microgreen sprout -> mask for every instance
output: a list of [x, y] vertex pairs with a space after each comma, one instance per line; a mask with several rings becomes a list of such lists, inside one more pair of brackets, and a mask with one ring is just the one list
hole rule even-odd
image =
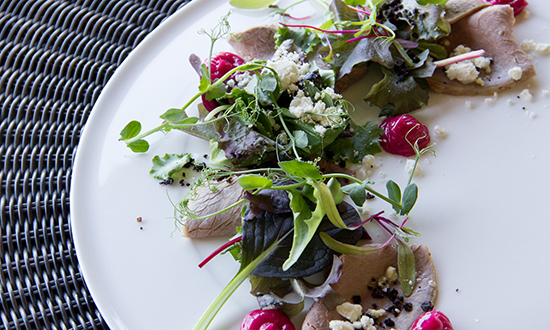
[[466, 53], [455, 56], [442, 60], [433, 62], [437, 67], [442, 67], [456, 63], [467, 60], [471, 60], [483, 56], [485, 52], [484, 50], [477, 50], [470, 52]]

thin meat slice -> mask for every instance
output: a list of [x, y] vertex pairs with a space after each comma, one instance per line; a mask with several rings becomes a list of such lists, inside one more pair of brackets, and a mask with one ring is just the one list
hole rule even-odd
[[445, 18], [448, 22], [452, 24], [467, 16], [468, 16], [485, 7], [491, 6], [489, 3], [482, 0], [450, 0], [444, 5], [445, 13]]
[[276, 46], [274, 36], [277, 30], [276, 25], [266, 25], [264, 26], [257, 26], [244, 31], [232, 34], [228, 41], [230, 45], [234, 48], [238, 55], [247, 61], [258, 60], [269, 60], [275, 52], [275, 48]]
[[[443, 68], [437, 69], [433, 76], [428, 79], [431, 90], [440, 93], [459, 95], [488, 95], [514, 87], [520, 82], [527, 80], [537, 74], [527, 54], [516, 44], [512, 31], [512, 27], [515, 21], [512, 8], [507, 5], [495, 5], [484, 8], [452, 25], [452, 31], [448, 38], [450, 44], [448, 48], [449, 51], [461, 44], [474, 50], [485, 49], [484, 57], [492, 59], [491, 69], [490, 73], [481, 72], [480, 77], [483, 81], [483, 86], [476, 83], [464, 84], [455, 80], [448, 80]], [[522, 74], [520, 80], [515, 80], [508, 74], [509, 70], [517, 67], [521, 68]]]
[[[392, 301], [389, 297], [377, 298], [378, 294], [372, 294], [379, 280], [386, 274], [386, 270], [391, 266], [397, 269], [397, 245], [388, 245], [379, 251], [369, 255], [361, 256], [341, 255], [343, 263], [342, 274], [338, 282], [332, 286], [335, 291], [340, 294], [345, 301], [352, 303], [360, 297], [360, 303], [363, 307], [363, 312], [367, 312], [375, 303], [376, 309], [387, 309], [394, 305], [398, 307], [397, 316], [392, 313], [387, 313], [378, 317], [377, 325], [389, 318], [395, 323], [394, 330], [408, 330], [416, 319], [424, 313], [422, 306], [432, 306], [437, 296], [437, 290], [435, 268], [428, 248], [423, 245], [411, 246], [415, 256], [416, 268], [416, 281], [413, 292], [409, 297], [405, 297], [403, 302]], [[329, 321], [334, 320], [345, 320], [334, 310], [329, 310], [321, 298], [312, 305], [305, 319], [301, 330], [329, 330]], [[398, 292], [398, 296], [403, 296], [399, 283], [391, 282], [387, 291], [394, 289]], [[404, 308], [404, 304], [409, 304], [413, 309]]]
[[[226, 208], [244, 198], [245, 191], [237, 182], [237, 180], [233, 179], [219, 183], [214, 191], [207, 186], [201, 187], [197, 190], [197, 199], [191, 200], [188, 204], [189, 209], [197, 216], [209, 215]], [[234, 207], [234, 208], [215, 216], [199, 220], [191, 218], [186, 219], [184, 228], [183, 235], [190, 238], [202, 238], [212, 236], [230, 236], [236, 234], [236, 227], [241, 225], [241, 207]]]

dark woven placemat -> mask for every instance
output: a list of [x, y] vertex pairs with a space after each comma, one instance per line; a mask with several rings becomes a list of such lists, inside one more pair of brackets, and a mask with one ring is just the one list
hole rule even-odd
[[69, 229], [69, 195], [72, 163], [82, 130], [94, 104], [106, 83], [116, 69], [139, 42], [165, 19], [186, 4], [189, 0], [150, 1], [104, 0], [72, 1], [41, 0], [0, 0], [0, 130], [3, 141], [0, 150], [2, 165], [0, 169], [0, 212], [1, 261], [0, 284], [0, 329], [108, 329], [82, 280]]

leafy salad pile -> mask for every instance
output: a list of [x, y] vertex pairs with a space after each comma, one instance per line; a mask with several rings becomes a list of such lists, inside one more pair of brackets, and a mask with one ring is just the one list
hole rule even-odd
[[[205, 313], [194, 329], [206, 329], [223, 304], [242, 282], [249, 278], [261, 306], [277, 306], [291, 316], [296, 315], [303, 307], [303, 301], [291, 303], [282, 298], [289, 292], [296, 292], [302, 297], [328, 297], [333, 294], [329, 285], [337, 281], [339, 254], [361, 255], [375, 252], [379, 249], [356, 246], [359, 241], [369, 237], [362, 225], [368, 222], [376, 222], [391, 235], [381, 247], [395, 240], [398, 245], [398, 270], [403, 293], [410, 296], [415, 282], [415, 259], [407, 241], [420, 235], [402, 224], [397, 224], [378, 213], [363, 221], [357, 210], [372, 196], [389, 203], [397, 214], [407, 216], [418, 198], [418, 187], [412, 182], [413, 172], [403, 189], [391, 179], [386, 185], [387, 193], [381, 193], [373, 189], [371, 179], [360, 180], [350, 175], [339, 173], [322, 173], [318, 161], [360, 163], [364, 157], [381, 151], [378, 142], [382, 131], [373, 120], [361, 125], [350, 116], [353, 105], [332, 93], [336, 81], [357, 66], [379, 65], [385, 77], [366, 94], [365, 100], [381, 109], [380, 116], [404, 114], [425, 105], [428, 99], [428, 88], [424, 78], [432, 75], [436, 66], [431, 60], [445, 58], [448, 54], [435, 42], [451, 30], [437, 1], [395, 0], [344, 1], [336, 0], [329, 5], [329, 19], [321, 27], [281, 24], [276, 35], [276, 45], [285, 45], [309, 58], [320, 57], [320, 62], [311, 61], [306, 75], [297, 82], [297, 90], [285, 89], [278, 72], [265, 61], [256, 60], [236, 66], [219, 78], [211, 79], [212, 48], [216, 41], [230, 36], [228, 15], [221, 18], [217, 26], [209, 32], [202, 30], [212, 41], [209, 59], [200, 65], [199, 91], [181, 108], [170, 109], [159, 117], [164, 121], [158, 126], [143, 133], [139, 121], [132, 121], [122, 129], [120, 138], [133, 152], [146, 152], [150, 146], [145, 137], [156, 132], [182, 131], [210, 142], [209, 166], [205, 168], [185, 199], [175, 206], [179, 219], [202, 219], [225, 212], [234, 207], [242, 208], [243, 221], [237, 235], [217, 251], [229, 251], [241, 264], [240, 270]], [[199, 186], [208, 186], [215, 191], [219, 183], [236, 177], [238, 183], [246, 192], [245, 197], [227, 208], [206, 216], [197, 216], [188, 206]], [[190, 153], [154, 156], [151, 174], [157, 179], [172, 183], [192, 161]], [[322, 108], [331, 110], [321, 114], [307, 113], [309, 120], [298, 118], [288, 110], [290, 101], [298, 93], [322, 103]], [[200, 104], [198, 116], [189, 116], [187, 111], [202, 95], [207, 100], [216, 100], [220, 105], [209, 112]], [[333, 269], [323, 284], [313, 287], [304, 278], [326, 269]], [[244, 86], [229, 85], [229, 80], [236, 74], [248, 74], [251, 80]], [[413, 143], [417, 162], [422, 153], [431, 152], [430, 147], [421, 150]]]

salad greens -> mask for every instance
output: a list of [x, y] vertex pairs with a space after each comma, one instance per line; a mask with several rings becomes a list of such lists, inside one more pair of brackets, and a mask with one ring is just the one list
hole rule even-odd
[[[415, 281], [415, 258], [407, 242], [420, 234], [404, 226], [408, 218], [399, 225], [378, 213], [363, 221], [357, 210], [372, 196], [387, 202], [398, 215], [408, 216], [418, 199], [418, 186], [412, 182], [413, 170], [404, 189], [391, 180], [386, 183], [386, 193], [376, 192], [370, 179], [361, 180], [344, 173], [325, 173], [320, 170], [319, 161], [361, 163], [365, 156], [380, 153], [379, 136], [382, 132], [374, 120], [360, 125], [350, 115], [353, 106], [333, 92], [338, 79], [352, 72], [357, 66], [380, 67], [385, 77], [373, 85], [364, 100], [381, 108], [380, 116], [404, 114], [427, 104], [428, 90], [425, 78], [431, 76], [436, 66], [431, 60], [447, 58], [447, 53], [436, 42], [450, 31], [449, 24], [443, 19], [442, 0], [335, 0], [329, 5], [330, 19], [320, 27], [301, 25], [281, 24], [275, 36], [278, 49], [311, 58], [321, 55], [321, 62], [312, 62], [294, 90], [283, 86], [283, 79], [270, 61], [257, 60], [235, 66], [219, 78], [212, 79], [212, 54], [215, 41], [229, 36], [228, 14], [210, 31], [200, 31], [211, 39], [209, 59], [198, 66], [199, 76], [198, 92], [181, 108], [169, 109], [160, 116], [162, 124], [143, 132], [141, 122], [131, 121], [120, 131], [120, 139], [134, 152], [147, 152], [149, 147], [146, 137], [154, 133], [178, 130], [209, 141], [211, 151], [210, 164], [194, 183], [185, 199], [175, 205], [178, 220], [184, 223], [186, 219], [205, 219], [237, 207], [241, 209], [243, 223], [236, 236], [207, 259], [222, 251], [229, 251], [241, 265], [237, 274], [211, 305], [194, 328], [206, 329], [218, 311], [241, 283], [250, 278], [261, 306], [276, 304], [293, 315], [302, 309], [304, 297], [322, 297], [332, 293], [329, 285], [338, 280], [338, 254], [372, 254], [395, 240], [398, 246], [398, 271], [403, 294], [411, 295]], [[223, 209], [207, 215], [195, 215], [189, 205], [197, 197], [197, 188], [204, 185], [216, 190], [219, 183], [232, 178], [246, 191], [244, 198]], [[193, 162], [189, 153], [154, 156], [150, 174], [156, 179], [172, 183], [187, 165]], [[361, 247], [356, 244], [369, 235], [362, 226], [368, 222], [376, 223], [390, 234], [389, 239], [378, 247]], [[295, 114], [292, 103], [299, 98], [311, 100], [325, 112]], [[201, 97], [209, 101], [214, 100], [220, 104], [210, 112], [200, 104], [197, 116], [188, 116], [189, 107]], [[323, 284], [313, 288], [303, 278], [331, 267], [331, 272]], [[250, 9], [271, 6], [273, 1], [231, 0], [235, 7]], [[290, 292], [297, 292], [303, 301], [291, 304], [280, 297]], [[417, 143], [411, 144], [416, 154], [415, 168], [421, 155], [431, 151], [430, 147], [419, 151]], [[243, 75], [249, 80], [243, 86], [234, 80], [235, 75]], [[287, 8], [278, 11], [283, 17]]]

